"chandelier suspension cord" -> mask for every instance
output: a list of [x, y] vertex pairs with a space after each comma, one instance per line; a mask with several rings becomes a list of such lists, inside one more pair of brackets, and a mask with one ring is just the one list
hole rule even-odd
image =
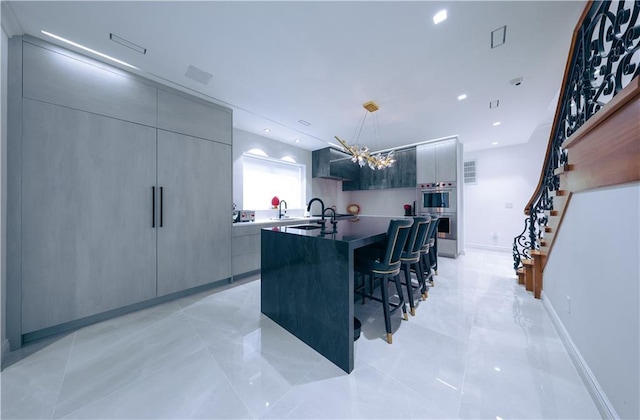
[[380, 145], [381, 148], [382, 146], [382, 140], [381, 133], [379, 125], [379, 120], [376, 113], [374, 111], [373, 115], [374, 125], [374, 129], [375, 133], [374, 134], [376, 137], [376, 144]]
[[354, 144], [358, 144], [360, 136], [366, 121], [368, 111], [365, 109], [362, 114], [359, 127], [360, 128], [356, 127], [357, 135], [355, 131], [354, 133], [354, 137], [352, 137]]

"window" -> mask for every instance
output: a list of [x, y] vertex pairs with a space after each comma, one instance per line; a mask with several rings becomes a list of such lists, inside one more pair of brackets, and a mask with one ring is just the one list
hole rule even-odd
[[477, 184], [477, 183], [476, 160], [470, 160], [464, 162], [464, 183], [467, 184]]
[[272, 199], [275, 195], [281, 200], [285, 200], [289, 209], [300, 209], [304, 207], [305, 192], [305, 165], [270, 158], [243, 154], [243, 208], [254, 210], [264, 210], [272, 208], [271, 203]]

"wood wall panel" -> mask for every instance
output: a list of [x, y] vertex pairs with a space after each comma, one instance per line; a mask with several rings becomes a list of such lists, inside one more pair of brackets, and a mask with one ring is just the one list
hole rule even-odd
[[567, 175], [567, 189], [573, 192], [640, 181], [640, 88], [637, 81], [625, 88], [636, 93], [631, 100], [627, 101], [622, 107], [611, 107], [615, 112], [608, 112], [607, 106], [602, 109], [603, 114], [597, 125], [586, 127], [585, 134], [578, 132], [576, 138], [571, 138], [566, 144], [572, 169]]

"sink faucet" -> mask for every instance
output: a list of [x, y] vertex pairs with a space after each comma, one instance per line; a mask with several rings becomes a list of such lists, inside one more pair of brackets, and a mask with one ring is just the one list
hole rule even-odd
[[324, 217], [325, 207], [323, 201], [319, 198], [312, 198], [309, 202], [307, 208], [307, 212], [310, 212], [312, 203], [315, 201], [317, 201], [320, 203], [321, 207], [321, 213], [323, 223], [324, 221]]
[[288, 207], [286, 201], [284, 200], [280, 200], [279, 205], [279, 213], [278, 217], [280, 220], [283, 216], [282, 209], [282, 205], [284, 202], [285, 208], [285, 214]]
[[337, 230], [336, 227], [337, 223], [336, 218], [336, 213], [334, 208], [330, 207], [328, 209], [327, 207], [323, 213], [323, 217], [327, 211], [331, 211], [332, 215], [331, 216], [331, 223], [333, 227], [333, 232], [334, 234]]

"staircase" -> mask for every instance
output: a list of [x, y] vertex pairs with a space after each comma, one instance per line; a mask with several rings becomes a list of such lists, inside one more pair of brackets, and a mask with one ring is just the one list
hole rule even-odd
[[521, 234], [515, 237], [513, 245], [514, 266], [519, 282], [539, 300], [543, 287], [544, 269], [556, 237], [560, 234], [562, 221], [573, 193], [591, 189], [640, 181], [640, 77], [640, 9], [640, 1], [627, 4], [598, 1], [588, 2], [574, 32], [571, 49], [566, 66], [562, 89], [538, 185], [525, 209], [525, 227]]

